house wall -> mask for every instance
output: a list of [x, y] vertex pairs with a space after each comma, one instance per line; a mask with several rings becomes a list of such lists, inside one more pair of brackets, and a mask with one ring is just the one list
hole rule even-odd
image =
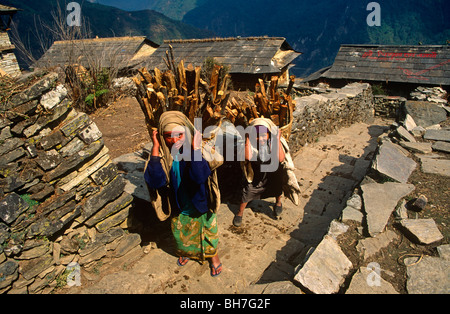
[[0, 34], [0, 69], [10, 76], [16, 76], [21, 74], [19, 66], [15, 55], [13, 51], [14, 47], [11, 43], [7, 32], [1, 31]]
[[258, 79], [262, 79], [266, 82], [270, 82], [272, 76], [278, 75], [280, 79], [279, 84], [289, 84], [289, 74], [288, 70], [281, 73], [265, 74], [241, 74], [243, 73], [235, 74], [231, 74], [232, 86], [233, 90], [239, 90], [243, 91], [244, 90], [255, 91], [255, 84], [259, 83]]

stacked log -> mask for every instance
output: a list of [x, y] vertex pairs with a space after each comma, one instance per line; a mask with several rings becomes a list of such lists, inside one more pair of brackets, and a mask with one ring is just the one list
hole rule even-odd
[[145, 68], [140, 69], [138, 75], [133, 78], [137, 88], [136, 97], [144, 113], [148, 130], [152, 134], [152, 129], [157, 127], [159, 118], [164, 111], [177, 110], [182, 112], [194, 123], [194, 118], [201, 118], [202, 124], [202, 131], [207, 127], [213, 125], [220, 125], [221, 121], [226, 118], [236, 125], [247, 126], [255, 118], [263, 117], [271, 119], [282, 131], [283, 136], [288, 140], [290, 135], [295, 105], [290, 94], [293, 86], [295, 77], [291, 75], [289, 86], [285, 92], [278, 88], [278, 76], [273, 76], [266, 92], [264, 81], [260, 79], [256, 86], [254, 95], [251, 101], [241, 99], [239, 96], [231, 97], [228, 88], [230, 77], [222, 66], [215, 63], [208, 78], [209, 84], [201, 78], [201, 67], [189, 64], [186, 68], [182, 59], [176, 66], [173, 56], [172, 49], [166, 52], [167, 59], [164, 59], [168, 69], [162, 73], [157, 67], [151, 73]]
[[256, 85], [256, 92], [254, 96], [254, 100], [255, 104], [258, 109], [260, 116], [271, 119], [274, 123], [274, 124], [280, 128], [285, 139], [288, 140], [290, 136], [293, 118], [293, 112], [295, 109], [295, 104], [293, 101], [291, 94], [295, 78], [295, 76], [291, 76], [287, 90], [284, 92], [278, 89], [278, 76], [272, 76], [269, 87], [268, 93], [267, 94], [263, 79], [259, 79], [259, 84]]
[[158, 125], [159, 118], [163, 112], [171, 110], [177, 110], [182, 112], [194, 123], [195, 118], [202, 118], [202, 127], [205, 128], [210, 125], [217, 125], [220, 121], [224, 114], [226, 105], [229, 99], [229, 93], [227, 89], [230, 76], [225, 74], [222, 80], [220, 76], [223, 66], [215, 65], [212, 71], [209, 84], [200, 77], [201, 67], [193, 67], [191, 63], [185, 68], [183, 59], [176, 67], [173, 57], [172, 52], [166, 52], [167, 59], [164, 59], [168, 68], [166, 72], [162, 72], [156, 67], [152, 74], [145, 68], [139, 70], [139, 74], [133, 79], [137, 87], [137, 92], [136, 97], [145, 116], [146, 122], [149, 132]]

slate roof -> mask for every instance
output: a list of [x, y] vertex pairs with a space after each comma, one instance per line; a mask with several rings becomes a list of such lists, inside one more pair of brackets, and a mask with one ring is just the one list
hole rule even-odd
[[195, 66], [202, 66], [207, 57], [214, 57], [215, 61], [230, 67], [229, 73], [247, 73], [251, 74], [268, 73], [279, 73], [284, 68], [290, 66], [291, 62], [301, 54], [293, 49], [287, 42], [285, 38], [277, 37], [239, 37], [235, 38], [224, 38], [202, 39], [178, 40], [166, 41], [145, 61], [144, 66], [150, 69], [158, 68], [162, 70], [166, 70], [166, 66], [163, 59], [169, 49], [170, 44], [173, 48], [175, 62], [178, 63], [183, 58], [185, 65], [191, 63]]
[[14, 13], [18, 11], [19, 9], [13, 7], [0, 4], [0, 14], [5, 14]]
[[341, 45], [340, 49], [331, 68], [322, 75], [322, 77], [332, 79], [346, 79], [372, 81], [414, 83], [440, 85], [450, 85], [450, 46], [434, 45], [421, 45], [417, 46], [401, 45]]
[[34, 65], [34, 67], [41, 68], [45, 67], [62, 66], [70, 64], [80, 64], [87, 68], [91, 64], [98, 64], [102, 67], [107, 68], [116, 65], [119, 69], [130, 66], [134, 66], [138, 61], [132, 59], [141, 48], [145, 45], [151, 46], [156, 49], [159, 46], [145, 37], [138, 36], [132, 37], [99, 38], [67, 41], [55, 41], [51, 47], [44, 54]]

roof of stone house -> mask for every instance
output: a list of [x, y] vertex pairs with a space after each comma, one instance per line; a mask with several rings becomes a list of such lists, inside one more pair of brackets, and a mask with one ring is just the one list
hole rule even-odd
[[223, 38], [201, 39], [177, 40], [165, 41], [150, 57], [146, 59], [144, 64], [147, 68], [152, 69], [156, 67], [163, 70], [167, 68], [164, 62], [163, 58], [165, 58], [170, 45], [173, 49], [174, 58], [177, 63], [183, 58], [185, 65], [190, 63], [194, 66], [201, 66], [207, 58], [213, 57], [217, 63], [229, 66], [229, 73], [246, 73], [250, 74], [267, 73], [278, 73], [283, 69], [291, 65], [292, 61], [298, 57], [301, 53], [293, 49], [287, 42], [285, 38], [279, 37], [238, 37], [236, 38]]
[[18, 10], [21, 10], [13, 7], [0, 4], [0, 14], [4, 13], [8, 13], [20, 11]]
[[450, 46], [432, 45], [341, 45], [340, 49], [331, 68], [320, 77], [331, 79], [345, 79], [370, 81], [413, 83], [439, 85], [450, 85]]
[[62, 66], [70, 64], [80, 64], [87, 68], [93, 65], [107, 68], [115, 66], [119, 69], [136, 65], [139, 62], [138, 57], [145, 57], [154, 52], [158, 45], [145, 37], [141, 36], [125, 37], [102, 38], [62, 41], [56, 41], [34, 65], [34, 67], [41, 68], [47, 67]]

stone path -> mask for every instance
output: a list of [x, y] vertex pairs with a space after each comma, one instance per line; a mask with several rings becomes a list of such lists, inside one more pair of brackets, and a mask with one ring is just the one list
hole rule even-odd
[[223, 264], [223, 273], [214, 279], [210, 276], [208, 263], [200, 264], [191, 260], [185, 267], [178, 267], [169, 242], [170, 233], [165, 233], [152, 244], [134, 250], [121, 259], [110, 265], [105, 264], [95, 271], [89, 273], [82, 270], [82, 283], [80, 287], [64, 288], [61, 293], [187, 293], [191, 294], [218, 293], [303, 293], [293, 282], [296, 267], [303, 259], [309, 248], [317, 246], [328, 230], [332, 220], [339, 217], [354, 188], [364, 176], [377, 146], [376, 138], [386, 130], [386, 123], [376, 119], [372, 125], [360, 123], [341, 129], [339, 133], [319, 138], [317, 142], [302, 148], [294, 158], [297, 178], [301, 185], [302, 195], [299, 206], [295, 206], [285, 198], [283, 203], [284, 211], [280, 219], [276, 220], [272, 215], [273, 199], [251, 202], [246, 210], [242, 227], [236, 228], [232, 226], [232, 220], [239, 204], [223, 203], [218, 214], [220, 238], [220, 257]]

